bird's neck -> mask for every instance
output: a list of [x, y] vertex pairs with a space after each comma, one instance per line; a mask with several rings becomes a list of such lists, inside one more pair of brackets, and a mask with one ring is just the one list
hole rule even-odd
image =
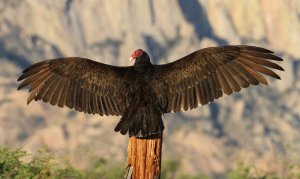
[[153, 66], [150, 61], [150, 60], [149, 56], [148, 58], [144, 58], [138, 59], [135, 61], [134, 67], [137, 72], [145, 72], [149, 70], [150, 68], [151, 70]]

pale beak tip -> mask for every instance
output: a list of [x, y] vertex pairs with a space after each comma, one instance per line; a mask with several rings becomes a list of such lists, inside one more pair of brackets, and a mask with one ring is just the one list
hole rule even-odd
[[135, 58], [132, 57], [130, 57], [129, 60], [131, 61]]

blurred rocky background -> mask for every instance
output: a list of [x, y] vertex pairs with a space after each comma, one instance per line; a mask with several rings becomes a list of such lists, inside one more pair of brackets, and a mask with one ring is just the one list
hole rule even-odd
[[226, 96], [206, 106], [195, 109], [189, 112], [164, 115], [166, 129], [164, 135], [163, 160], [180, 160], [184, 171], [191, 174], [200, 172], [210, 176], [218, 176], [232, 168], [238, 160], [246, 161], [264, 170], [282, 170], [274, 160], [293, 155], [292, 160], [300, 159], [300, 113], [300, 0], [294, 0], [180, 0], [157, 1], [121, 0], [51, 0], [0, 0], [0, 144], [15, 147], [21, 147], [33, 153], [44, 144], [57, 152], [70, 155], [77, 166], [84, 167], [88, 161], [83, 159], [89, 152], [113, 162], [126, 162], [128, 136], [123, 136], [112, 131], [120, 117], [104, 117], [88, 115], [35, 101], [26, 106], [27, 90], [16, 91], [17, 79], [23, 69], [34, 63], [47, 59], [70, 56], [79, 56], [115, 65], [132, 65], [128, 58], [135, 49], [142, 48], [150, 53], [153, 63], [159, 64], [174, 61], [198, 49], [210, 46], [236, 44], [258, 45], [273, 50], [275, 54], [285, 59], [281, 64], [286, 72], [278, 72], [282, 79], [281, 81], [270, 79], [269, 87], [263, 86], [255, 86], [230, 96]]

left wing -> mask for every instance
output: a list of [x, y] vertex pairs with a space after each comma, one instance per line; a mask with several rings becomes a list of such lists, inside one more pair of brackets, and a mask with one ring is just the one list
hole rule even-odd
[[126, 100], [128, 93], [128, 89], [132, 79], [133, 71], [133, 66], [124, 67], [120, 67], [109, 65], [83, 58], [75, 57], [70, 57], [68, 58], [62, 58], [43, 61], [28, 67], [19, 78], [18, 81], [22, 81], [18, 89], [28, 86], [30, 94], [27, 100], [27, 105], [33, 100], [42, 100], [53, 105], [57, 105], [61, 107], [66, 106], [72, 109], [82, 112], [103, 115], [120, 115], [124, 114], [126, 107]]

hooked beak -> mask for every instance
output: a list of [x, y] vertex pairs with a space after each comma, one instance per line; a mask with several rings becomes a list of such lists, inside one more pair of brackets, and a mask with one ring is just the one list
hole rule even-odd
[[130, 57], [129, 60], [131, 61], [135, 59], [136, 58]]

